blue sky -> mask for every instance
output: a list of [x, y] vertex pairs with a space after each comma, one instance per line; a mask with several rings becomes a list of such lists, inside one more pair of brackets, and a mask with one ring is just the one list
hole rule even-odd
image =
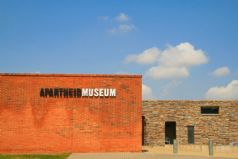
[[238, 1], [234, 0], [192, 0], [162, 0], [152, 0], [148, 1], [136, 0], [104, 0], [100, 1], [92, 0], [71, 1], [53, 0], [0, 0], [0, 72], [12, 72], [21, 73], [25, 72], [56, 73], [106, 73], [110, 74], [119, 73], [143, 74], [143, 93], [144, 99], [238, 99], [238, 30]]

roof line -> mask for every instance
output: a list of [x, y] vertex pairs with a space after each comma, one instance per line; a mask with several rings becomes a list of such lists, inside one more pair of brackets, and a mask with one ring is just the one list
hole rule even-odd
[[49, 76], [56, 77], [130, 77], [141, 78], [142, 76], [143, 75], [135, 74], [56, 74], [52, 73], [48, 74], [34, 73], [0, 73], [0, 76], [33, 76], [46, 77], [44, 76], [51, 77]]

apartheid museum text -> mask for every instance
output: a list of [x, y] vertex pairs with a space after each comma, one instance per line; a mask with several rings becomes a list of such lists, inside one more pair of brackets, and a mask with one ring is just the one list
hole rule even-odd
[[54, 98], [61, 97], [71, 98], [88, 97], [115, 97], [116, 95], [116, 89], [112, 88], [41, 88], [40, 91], [40, 96], [43, 97], [56, 97]]

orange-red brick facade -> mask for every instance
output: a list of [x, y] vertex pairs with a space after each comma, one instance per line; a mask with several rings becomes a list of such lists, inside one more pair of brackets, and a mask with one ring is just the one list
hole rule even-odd
[[[136, 152], [141, 151], [141, 113], [142, 109], [141, 84], [141, 75], [107, 75], [53, 74], [0, 74], [0, 153], [45, 153], [68, 152]], [[44, 97], [40, 96], [40, 88], [112, 88], [116, 89], [116, 97], [98, 97], [94, 96], [90, 97]]]

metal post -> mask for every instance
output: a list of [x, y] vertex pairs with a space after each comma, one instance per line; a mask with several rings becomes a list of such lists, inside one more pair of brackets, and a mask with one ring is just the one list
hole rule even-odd
[[209, 156], [213, 156], [214, 155], [213, 146], [213, 141], [209, 139], [208, 143], [209, 151]]
[[178, 144], [176, 139], [174, 139], [173, 142], [173, 153], [176, 154], [178, 153]]

